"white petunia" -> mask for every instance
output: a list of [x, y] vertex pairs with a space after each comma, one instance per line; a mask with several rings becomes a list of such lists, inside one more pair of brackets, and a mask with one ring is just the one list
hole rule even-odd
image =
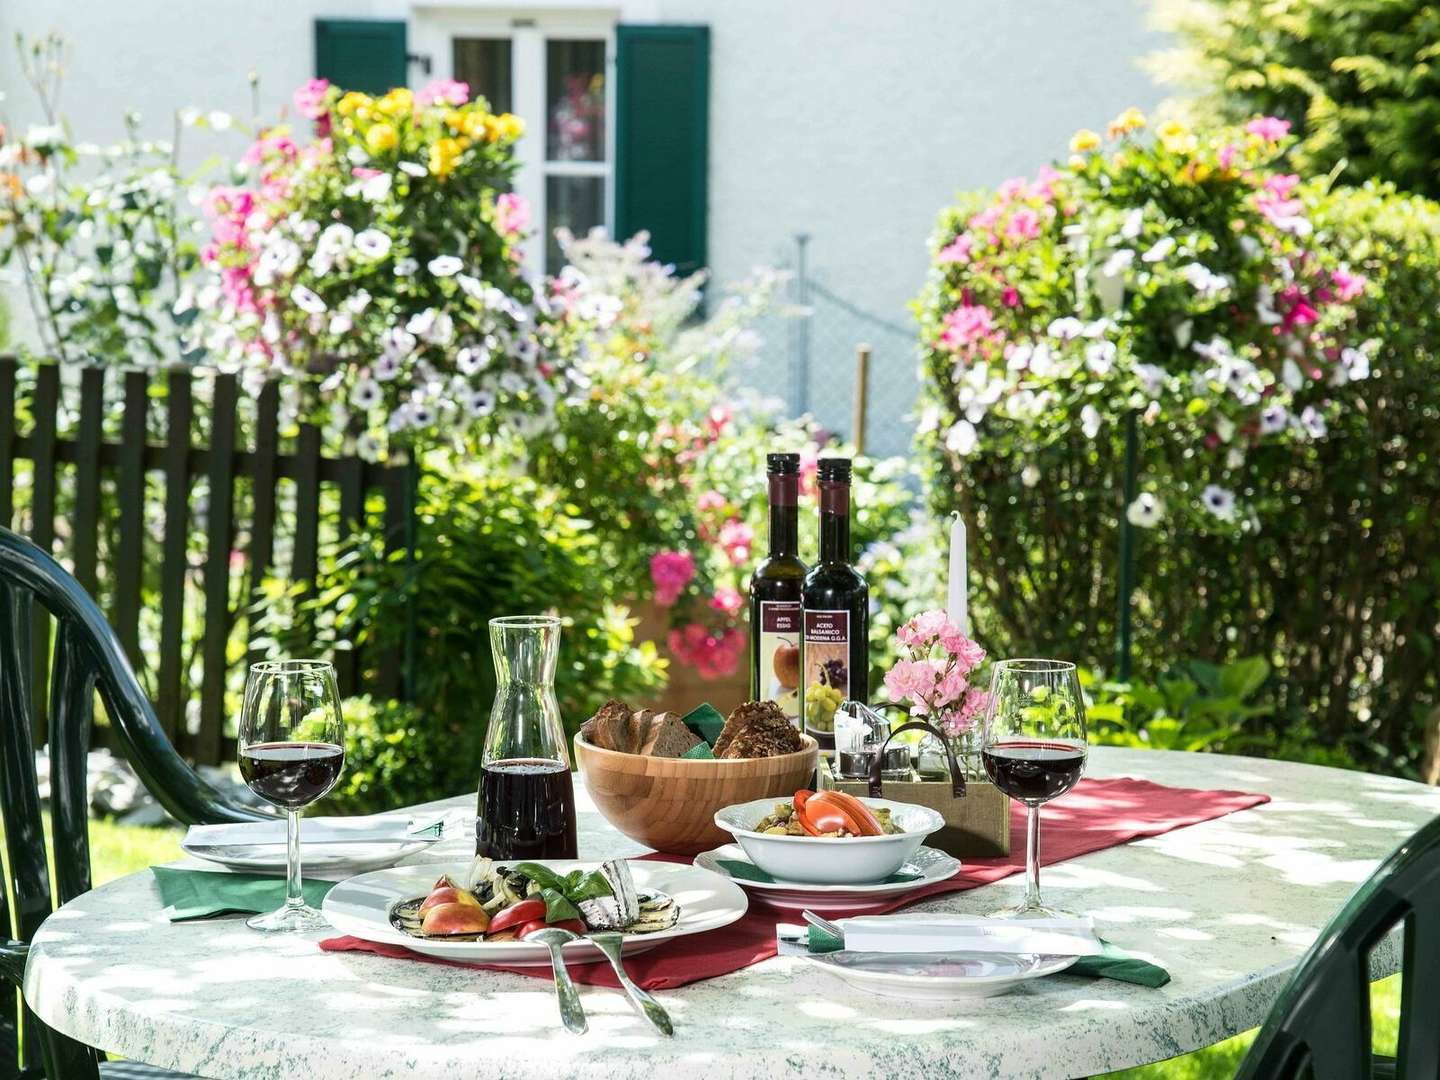
[[1343, 373], [1343, 378], [1337, 381], [1357, 381], [1369, 378], [1371, 374], [1371, 365], [1369, 355], [1363, 350], [1350, 347], [1342, 349], [1340, 360], [1340, 364], [1336, 370], [1337, 377]]
[[1261, 410], [1259, 418], [1259, 429], [1262, 434], [1267, 435], [1275, 434], [1286, 429], [1289, 419], [1289, 414], [1283, 405], [1274, 402]]
[[367, 411], [379, 405], [383, 399], [383, 392], [378, 382], [373, 379], [363, 379], [356, 384], [351, 395], [351, 402], [354, 407], [363, 411]]
[[488, 390], [481, 388], [471, 392], [464, 397], [464, 406], [471, 416], [481, 417], [489, 415], [495, 411], [495, 398], [493, 393]]
[[480, 280], [469, 274], [459, 273], [456, 277], [456, 281], [464, 292], [474, 299], [483, 301], [485, 294], [485, 287]]
[[1321, 439], [1325, 437], [1328, 431], [1328, 425], [1322, 414], [1313, 406], [1307, 405], [1302, 411], [1298, 419], [1299, 426], [1313, 439]]
[[400, 327], [391, 327], [382, 336], [382, 348], [384, 353], [398, 357], [409, 355], [415, 349], [417, 342], [415, 335]]
[[427, 175], [427, 171], [426, 167], [417, 163], [408, 161], [401, 161], [398, 166], [401, 171], [414, 178], [422, 178]]
[[1132, 525], [1142, 528], [1154, 528], [1162, 518], [1164, 510], [1163, 502], [1155, 494], [1144, 492], [1138, 495], [1127, 508], [1126, 515], [1127, 519]]
[[1113, 341], [1096, 341], [1085, 348], [1085, 365], [1094, 374], [1102, 377], [1107, 374], [1113, 369], [1118, 350]]
[[366, 433], [358, 437], [356, 441], [356, 453], [364, 460], [371, 462], [377, 461], [380, 455], [381, 447], [379, 439], [372, 434]]
[[1056, 366], [1052, 352], [1048, 345], [1042, 343], [1034, 348], [1029, 360], [1029, 372], [1036, 377], [1044, 378], [1053, 373]]
[[328, 325], [328, 330], [331, 335], [339, 336], [348, 333], [353, 327], [353, 318], [347, 313], [341, 312], [332, 315]]
[[343, 302], [343, 307], [352, 314], [359, 314], [365, 310], [372, 298], [368, 291], [362, 288], [355, 291]]
[[390, 382], [399, 375], [401, 367], [401, 359], [397, 354], [385, 353], [375, 363], [373, 369], [374, 378], [381, 382]]
[[423, 339], [433, 325], [439, 312], [433, 308], [428, 308], [410, 317], [405, 328], [409, 333]]
[[1127, 239], [1133, 239], [1139, 235], [1142, 230], [1144, 221], [1144, 213], [1142, 208], [1133, 208], [1126, 212], [1120, 231], [1121, 236]]
[[491, 358], [490, 350], [483, 346], [467, 346], [462, 348], [456, 353], [455, 360], [457, 369], [465, 376], [473, 376], [489, 365]]
[[1203, 491], [1201, 497], [1202, 504], [1213, 515], [1223, 521], [1230, 521], [1234, 520], [1236, 509], [1236, 498], [1233, 492], [1212, 484], [1207, 486]]
[[1236, 426], [1234, 421], [1224, 416], [1219, 416], [1215, 422], [1215, 432], [1219, 440], [1223, 443], [1228, 443], [1233, 439], [1236, 432]]
[[359, 193], [362, 199], [369, 202], [381, 202], [388, 198], [392, 189], [393, 178], [391, 174], [383, 172], [365, 179], [359, 184]]
[[1287, 357], [1282, 364], [1282, 380], [1286, 387], [1292, 391], [1299, 391], [1304, 385], [1305, 381], [1303, 373], [1297, 363], [1292, 359]]
[[1050, 336], [1066, 341], [1080, 337], [1084, 331], [1084, 323], [1077, 318], [1070, 316], [1054, 319], [1050, 324], [1047, 331]]
[[1115, 251], [1107, 258], [1101, 269], [1101, 273], [1109, 278], [1121, 274], [1132, 265], [1135, 257], [1135, 252], [1128, 248]]
[[436, 421], [437, 415], [433, 406], [428, 403], [416, 402], [411, 407], [410, 412], [412, 425], [417, 428], [431, 427]]
[[357, 252], [365, 258], [373, 260], [383, 259], [391, 250], [392, 242], [388, 235], [379, 229], [367, 228], [354, 237], [354, 246]]
[[1191, 343], [1192, 339], [1194, 325], [1193, 320], [1187, 319], [1178, 323], [1174, 329], [1174, 336], [1178, 347], [1183, 349], [1188, 347]]
[[1167, 257], [1176, 248], [1176, 242], [1172, 237], [1166, 236], [1158, 240], [1141, 255], [1142, 262], [1149, 264], [1157, 263]]
[[418, 260], [407, 256], [396, 260], [394, 263], [394, 272], [397, 277], [409, 277], [414, 275], [418, 271], [419, 265]]
[[322, 298], [306, 286], [297, 284], [290, 290], [290, 298], [301, 310], [311, 314], [321, 314], [328, 310], [327, 306]]
[[1230, 279], [1225, 275], [1215, 273], [1198, 262], [1192, 262], [1181, 268], [1180, 274], [1196, 291], [1203, 298], [1209, 299], [1217, 296], [1230, 286]]
[[1083, 432], [1088, 439], [1094, 439], [1098, 434], [1102, 425], [1102, 417], [1098, 410], [1091, 404], [1086, 404], [1081, 411], [1081, 427]]
[[967, 456], [975, 450], [978, 442], [978, 435], [974, 425], [967, 420], [962, 419], [950, 428], [946, 440], [946, 449], [963, 457]]
[[1165, 377], [1164, 369], [1156, 365], [1136, 363], [1133, 369], [1145, 393], [1152, 398], [1158, 397], [1163, 386]]
[[514, 371], [506, 371], [499, 377], [499, 385], [502, 391], [508, 395], [513, 396], [519, 395], [526, 389], [528, 384], [522, 375]]
[[1027, 369], [1034, 348], [1026, 343], [1007, 345], [1006, 352], [1007, 370], [1014, 372], [1020, 372]]
[[318, 237], [317, 247], [322, 250], [337, 255], [347, 252], [353, 243], [355, 235], [353, 229], [342, 223], [336, 222], [325, 227]]
[[1238, 446], [1233, 446], [1227, 451], [1226, 458], [1226, 467], [1233, 472], [1239, 469], [1243, 466], [1245, 459], [1244, 450]]
[[460, 258], [450, 255], [440, 255], [430, 260], [427, 265], [428, 272], [437, 277], [450, 277], [460, 272], [464, 267], [464, 263]]

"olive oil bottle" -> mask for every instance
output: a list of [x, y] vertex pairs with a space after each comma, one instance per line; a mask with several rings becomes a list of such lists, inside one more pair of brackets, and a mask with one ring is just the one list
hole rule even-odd
[[749, 587], [751, 699], [774, 700], [799, 727], [802, 630], [802, 587], [807, 568], [798, 555], [799, 454], [774, 453], [767, 455], [767, 474], [769, 493], [769, 554], [754, 572]]
[[868, 701], [868, 633], [869, 607], [868, 582], [851, 563], [850, 526], [851, 460], [842, 458], [821, 458], [818, 467], [820, 523], [820, 559], [806, 574], [802, 595], [804, 631], [802, 652], [805, 729], [825, 745], [833, 745], [834, 713], [841, 700]]

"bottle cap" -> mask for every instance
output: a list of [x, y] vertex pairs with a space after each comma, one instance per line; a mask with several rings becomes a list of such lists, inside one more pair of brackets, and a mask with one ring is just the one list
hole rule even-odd
[[769, 453], [767, 457], [767, 475], [798, 475], [800, 458], [799, 453]]
[[818, 478], [822, 481], [849, 483], [851, 479], [852, 462], [847, 458], [832, 457], [819, 459], [818, 466]]

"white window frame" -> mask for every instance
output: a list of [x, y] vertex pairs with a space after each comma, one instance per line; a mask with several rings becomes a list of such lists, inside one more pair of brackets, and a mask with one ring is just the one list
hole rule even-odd
[[[526, 131], [516, 145], [515, 189], [532, 207], [532, 232], [522, 246], [526, 266], [534, 275], [544, 273], [546, 244], [549, 229], [545, 182], [549, 176], [597, 176], [604, 179], [602, 210], [604, 228], [613, 235], [615, 192], [615, 62], [617, 9], [610, 7], [587, 10], [550, 11], [543, 7], [488, 10], [469, 7], [453, 7], [416, 3], [412, 25], [412, 50], [432, 58], [432, 78], [454, 78], [454, 37], [505, 38], [511, 40], [512, 110], [526, 122]], [[549, 39], [594, 40], [605, 42], [605, 156], [602, 161], [546, 161], [546, 44]]]

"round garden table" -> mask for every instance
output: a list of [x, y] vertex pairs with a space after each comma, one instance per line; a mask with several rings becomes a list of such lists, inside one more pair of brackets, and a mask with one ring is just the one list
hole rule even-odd
[[[169, 924], [150, 873], [139, 873], [96, 889], [53, 913], [34, 939], [26, 975], [26, 1001], [45, 1022], [82, 1041], [120, 1055], [213, 1078], [347, 1080], [481, 1075], [620, 1078], [703, 1074], [706, 1079], [816, 1076], [1073, 1077], [1151, 1062], [1203, 1047], [1259, 1024], [1296, 961], [1348, 895], [1399, 842], [1440, 810], [1440, 791], [1413, 782], [1297, 764], [1228, 756], [1096, 748], [1087, 771], [1093, 776], [1135, 776], [1170, 785], [1268, 792], [1270, 804], [1045, 868], [1042, 880], [1048, 901], [1093, 913], [1104, 937], [1169, 969], [1173, 980], [1161, 989], [1062, 975], [989, 1000], [948, 1004], [870, 998], [798, 958], [784, 957], [658, 995], [675, 1019], [675, 1038], [658, 1037], [617, 990], [581, 987], [591, 1031], [580, 1038], [563, 1032], [548, 980], [317, 949], [322, 934], [281, 938], [254, 933], [238, 919]], [[625, 856], [644, 851], [605, 824], [578, 786], [583, 858]], [[1003, 882], [923, 902], [929, 909], [982, 913], [1019, 898], [1023, 874]], [[1396, 971], [1399, 952], [1392, 937], [1372, 958], [1375, 978]], [[436, 845], [429, 859], [464, 858], [470, 846], [463, 838]], [[473, 814], [473, 795], [428, 806]]]

